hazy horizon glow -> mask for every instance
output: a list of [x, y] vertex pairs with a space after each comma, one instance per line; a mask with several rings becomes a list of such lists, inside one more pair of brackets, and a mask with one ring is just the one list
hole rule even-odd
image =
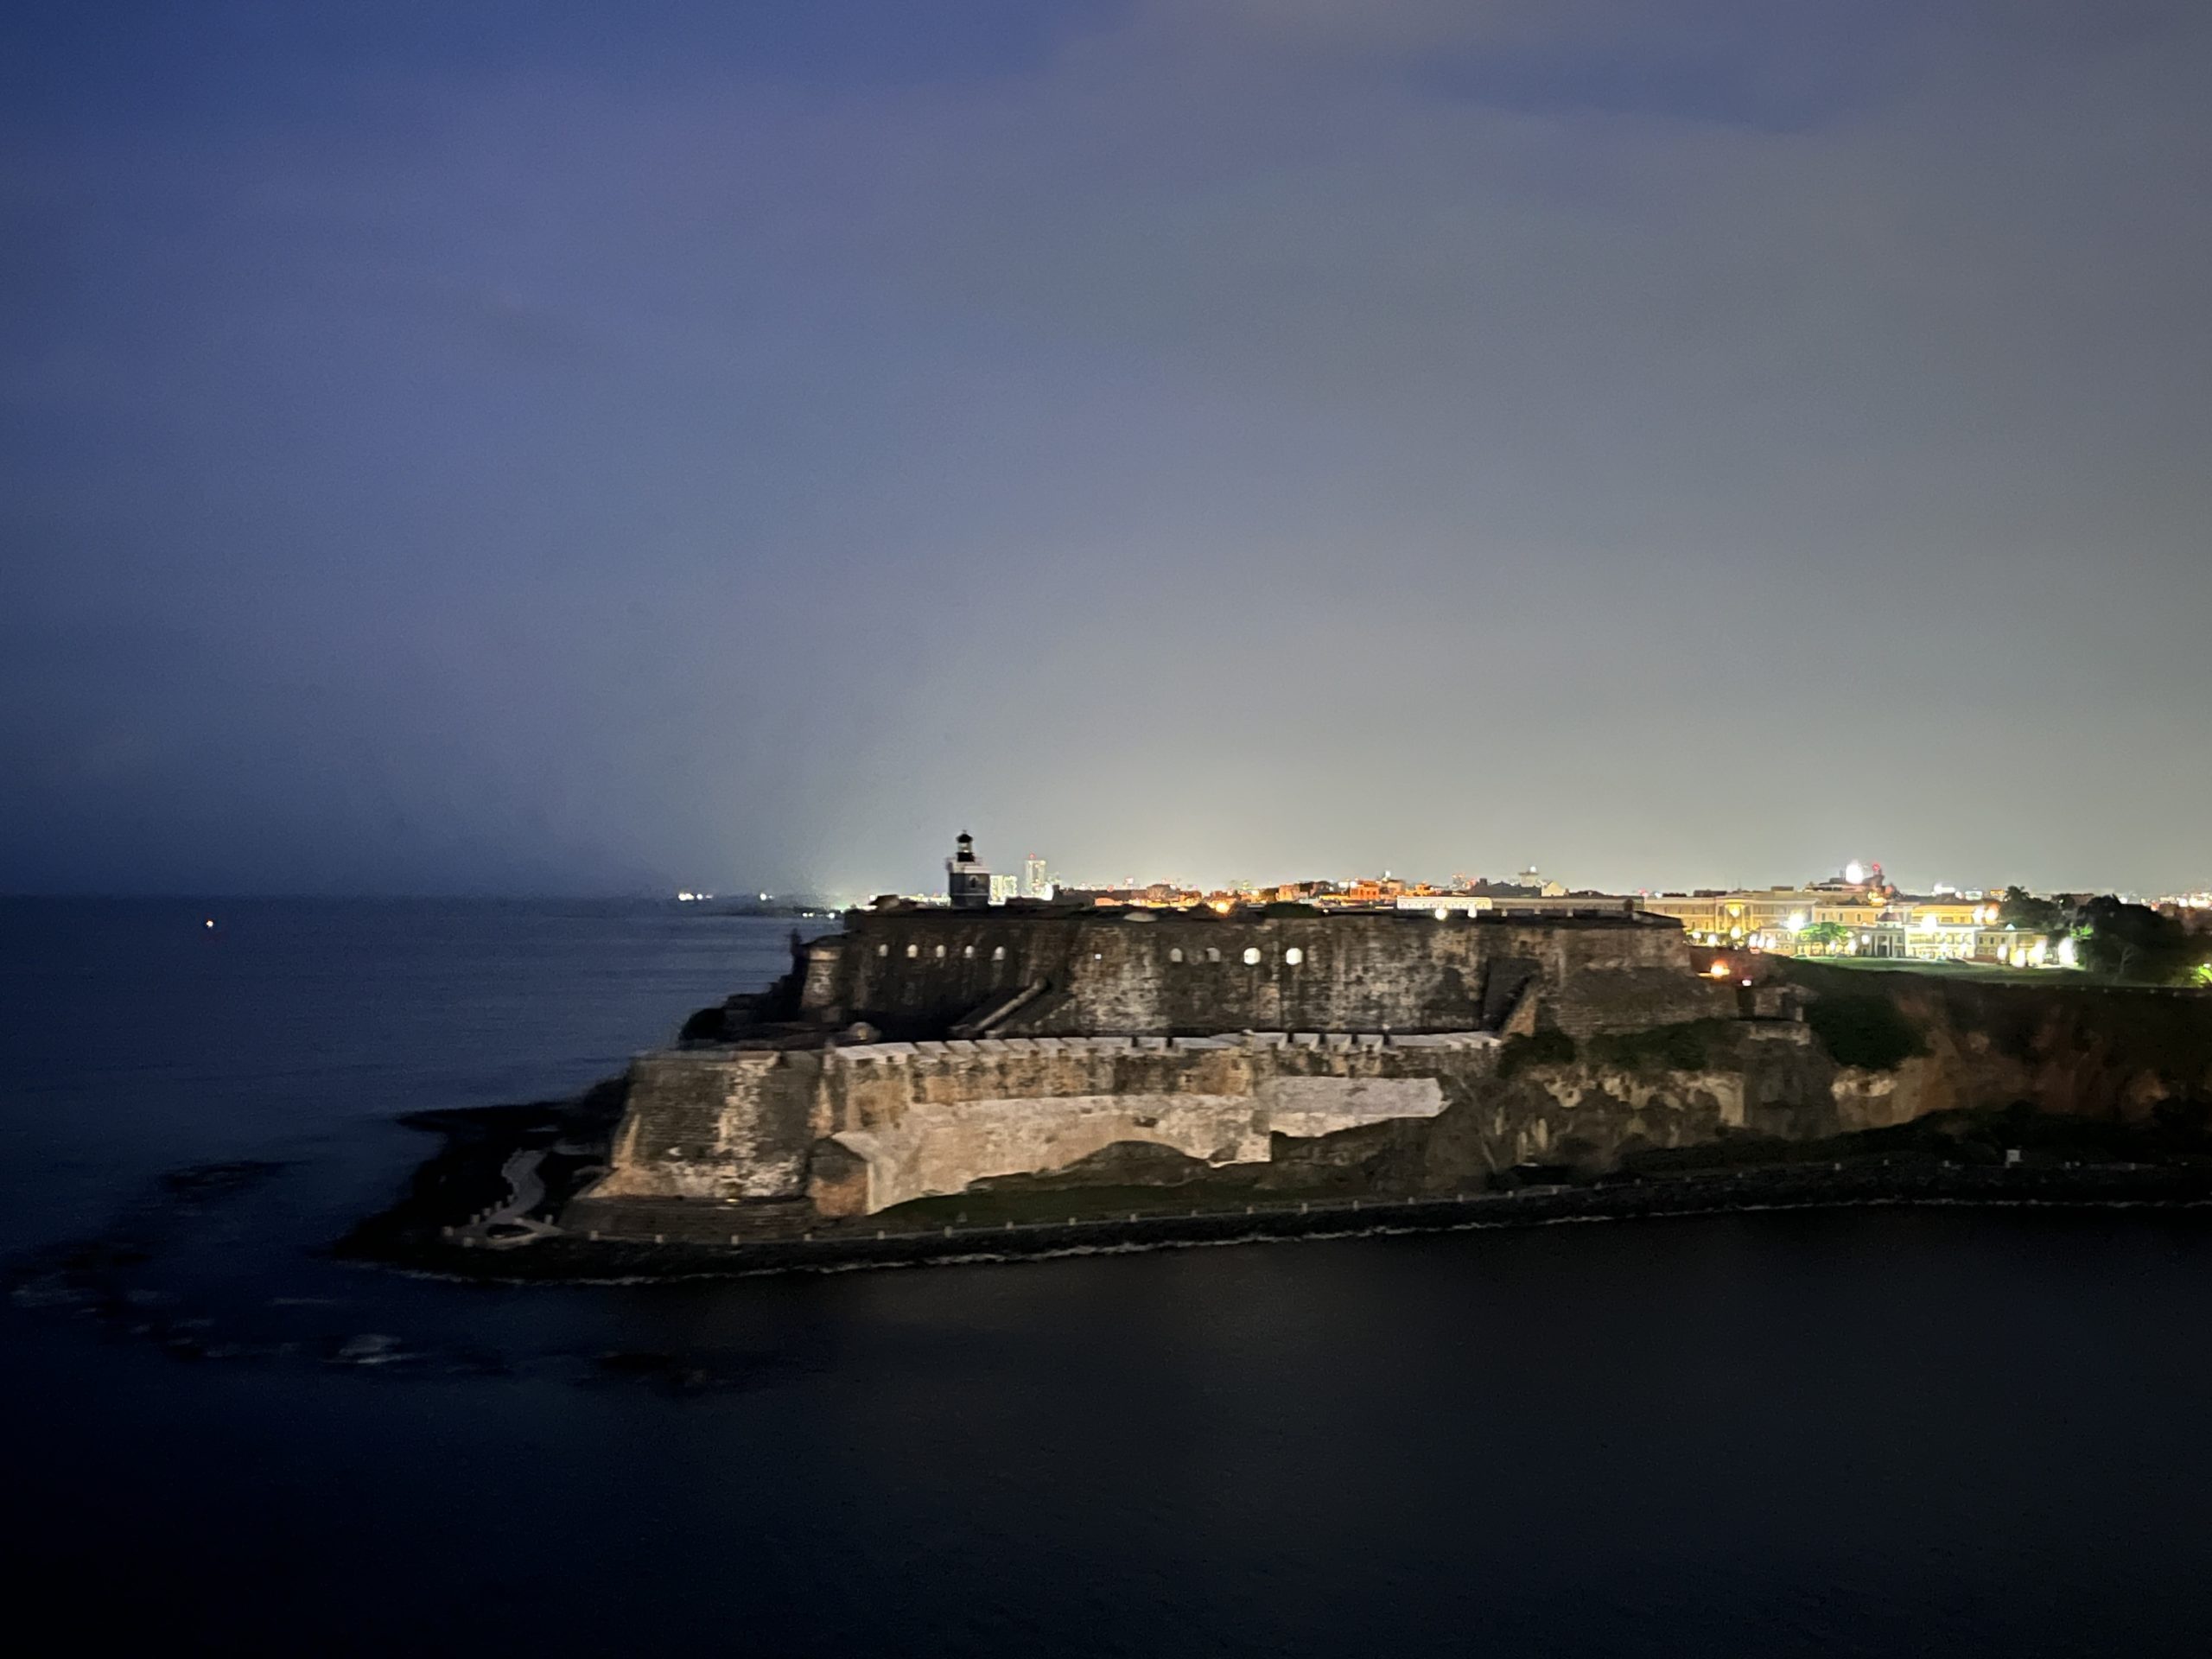
[[1794, 882], [1877, 857], [1902, 881], [2170, 891], [2212, 885], [2212, 673], [2197, 637], [2212, 605], [2212, 10], [2177, 0], [1205, 0], [429, 4], [209, 4], [11, 7], [0, 38], [0, 891], [505, 893], [922, 887], [962, 828], [1001, 869], [1036, 850], [1063, 871], [1203, 880], [1541, 868], [1574, 887], [1676, 888]]

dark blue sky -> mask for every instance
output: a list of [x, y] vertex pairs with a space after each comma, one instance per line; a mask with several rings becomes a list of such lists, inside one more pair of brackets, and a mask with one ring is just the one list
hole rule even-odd
[[2212, 596], [2211, 10], [2197, 4], [1746, 0], [1171, 0], [772, 5], [208, 3], [14, 5], [0, 27], [0, 890], [524, 891], [919, 882], [954, 829], [1090, 875], [1546, 869], [1609, 886], [1785, 880], [1874, 856], [1909, 879], [2165, 887], [2212, 882], [2212, 675], [2198, 641]]

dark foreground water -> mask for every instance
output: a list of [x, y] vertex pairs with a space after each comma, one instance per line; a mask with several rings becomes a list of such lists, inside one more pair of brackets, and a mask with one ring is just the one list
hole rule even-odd
[[[1743, 1217], [1094, 1256], [1033, 1263], [625, 1287], [481, 1289], [334, 1266], [311, 1252], [392, 1192], [428, 1142], [390, 1123], [400, 1110], [539, 1097], [591, 1082], [707, 1000], [766, 980], [782, 960], [782, 927], [637, 906], [0, 904], [0, 1243], [15, 1254], [127, 1225], [160, 1243], [141, 1292], [153, 1328], [200, 1330], [191, 1361], [63, 1304], [0, 1315], [3, 1577], [17, 1635], [58, 1614], [74, 1649], [125, 1636], [163, 1649], [514, 1653], [2202, 1653], [2212, 1645], [2212, 1229], [2189, 1214], [1916, 1211]], [[238, 1158], [283, 1163], [265, 1181], [149, 1203], [165, 1171]]]

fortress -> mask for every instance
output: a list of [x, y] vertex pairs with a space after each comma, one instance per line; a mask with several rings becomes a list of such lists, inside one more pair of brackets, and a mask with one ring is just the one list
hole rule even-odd
[[[1510, 1110], [1498, 1059], [1516, 1037], [1573, 1053], [1576, 1041], [1727, 1021], [1802, 1049], [1804, 1027], [1750, 1006], [1752, 994], [1698, 975], [1680, 924], [1619, 906], [1561, 913], [1357, 912], [1322, 914], [1284, 905], [1217, 913], [1014, 904], [994, 907], [964, 836], [947, 906], [897, 905], [849, 913], [842, 931], [795, 946], [793, 971], [773, 988], [695, 1017], [681, 1046], [637, 1058], [605, 1174], [570, 1205], [568, 1226], [633, 1231], [649, 1217], [708, 1214], [724, 1234], [849, 1218], [1014, 1177], [1103, 1184], [1236, 1175], [1299, 1189], [1382, 1158], [1415, 1185], [1464, 1183], [1475, 1153], [1491, 1167], [1544, 1158], [1579, 1132], [1604, 1156], [1632, 1141], [1673, 1145], [1748, 1122], [1764, 1092], [1739, 1042], [1709, 1071], [1615, 1081], [1601, 1112]], [[1482, 1145], [1441, 1154], [1439, 1129], [1453, 1107]]]
[[675, 1042], [570, 1099], [410, 1118], [448, 1138], [400, 1201], [340, 1242], [347, 1254], [505, 1278], [733, 1271], [1019, 1256], [1084, 1249], [1836, 1202], [2212, 1202], [2212, 999], [2185, 988], [1824, 963], [1691, 943], [1680, 921], [1620, 900], [1557, 895], [1489, 909], [1319, 908], [1289, 902], [1164, 909], [1006, 898], [962, 836], [943, 905], [880, 899], [826, 938], [791, 939], [791, 967], [772, 984], [694, 1013]]
[[993, 1037], [1199, 1037], [1249, 1030], [1393, 1033], [1534, 1031], [1541, 1023], [1580, 1035], [1691, 1017], [1713, 1007], [1709, 988], [1697, 983], [1680, 924], [1615, 910], [1529, 918], [1498, 913], [1371, 912], [1287, 915], [1094, 909], [1070, 913], [1009, 908], [981, 912], [917, 910], [855, 913], [845, 932], [806, 947], [799, 1019], [829, 1027], [858, 1020], [899, 1040]]

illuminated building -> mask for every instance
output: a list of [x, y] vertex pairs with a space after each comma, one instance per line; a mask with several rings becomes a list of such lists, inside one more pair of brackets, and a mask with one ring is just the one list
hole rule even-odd
[[1396, 900], [1396, 908], [1412, 911], [1429, 910], [1440, 916], [1454, 913], [1475, 913], [1491, 910], [1497, 902], [1490, 897], [1463, 893], [1402, 894]]
[[1976, 894], [1932, 898], [1907, 897], [1868, 885], [1826, 883], [1808, 887], [1651, 896], [1640, 900], [1641, 908], [1681, 920], [1693, 941], [1789, 955], [1841, 955], [1924, 960], [2009, 960], [1996, 934], [1999, 906]]
[[1359, 878], [1350, 884], [1342, 896], [1348, 905], [1362, 906], [1394, 906], [1397, 899], [1406, 889], [1406, 883], [1393, 879], [1386, 873], [1382, 878]]
[[1834, 925], [1860, 932], [1879, 925], [1887, 906], [1866, 888], [1777, 887], [1774, 888], [1648, 896], [1638, 901], [1643, 910], [1678, 918], [1692, 939], [1712, 944], [1739, 944], [1764, 950], [1794, 950], [1797, 936], [1811, 926]]

